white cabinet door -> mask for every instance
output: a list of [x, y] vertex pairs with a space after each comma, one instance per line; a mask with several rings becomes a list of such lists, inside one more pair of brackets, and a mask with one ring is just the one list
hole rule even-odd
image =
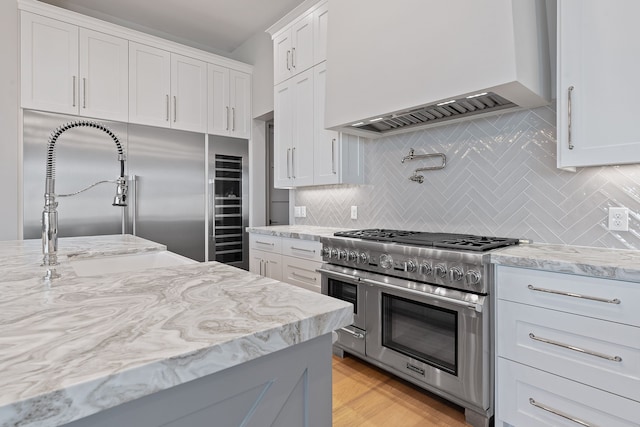
[[130, 41], [129, 46], [129, 122], [160, 127], [170, 127], [171, 64], [170, 53], [164, 50], [136, 43]]
[[[314, 94], [313, 73], [313, 68], [306, 71], [295, 76], [291, 79], [293, 88], [293, 141], [291, 155], [291, 175], [295, 186], [305, 186], [313, 184], [313, 165], [314, 125], [314, 103], [313, 98]], [[278, 132], [277, 126], [273, 131]]]
[[231, 113], [231, 136], [239, 138], [249, 139], [251, 134], [251, 75], [230, 69], [230, 87], [229, 102]]
[[640, 51], [640, 28], [637, 24], [637, 18], [640, 14], [640, 2], [633, 0], [616, 0], [605, 2], [594, 0], [558, 0], [558, 85], [557, 90], [558, 108], [557, 113], [558, 135], [558, 167], [586, 166], [631, 163], [640, 163], [640, 129], [637, 125], [640, 107], [635, 101], [640, 95], [640, 86], [636, 83], [640, 72], [640, 61], [635, 53]]
[[314, 184], [319, 185], [336, 184], [340, 182], [340, 173], [339, 169], [340, 157], [340, 146], [339, 133], [335, 131], [324, 129], [325, 105], [326, 69], [326, 62], [325, 62], [314, 67], [314, 106], [315, 130], [314, 153]]
[[314, 39], [313, 22], [313, 14], [309, 14], [305, 17], [293, 24], [291, 31], [292, 42], [291, 55], [291, 64], [293, 75], [295, 75], [308, 69], [313, 66], [314, 57], [314, 53], [313, 43]]
[[291, 154], [293, 142], [293, 87], [290, 80], [275, 86], [274, 95], [274, 187], [278, 188], [288, 188], [292, 186], [293, 182], [291, 176]]
[[128, 41], [123, 39], [83, 28], [80, 28], [79, 37], [79, 54], [80, 97], [79, 102], [81, 115], [125, 122], [128, 120]]
[[23, 108], [35, 109], [70, 114], [78, 114], [78, 27], [41, 16], [21, 11], [21, 104]]
[[230, 131], [229, 119], [230, 115], [229, 108], [229, 69], [212, 64], [208, 64], [208, 133], [216, 135], [228, 136]]
[[177, 129], [205, 133], [207, 125], [207, 64], [202, 61], [171, 53], [171, 127]]
[[289, 30], [285, 31], [273, 40], [274, 46], [274, 86], [288, 79], [292, 75], [291, 58], [292, 41], [290, 28]]
[[313, 64], [315, 65], [326, 60], [327, 31], [328, 27], [328, 3], [325, 3], [313, 12], [313, 17], [314, 45], [313, 49], [314, 59]]

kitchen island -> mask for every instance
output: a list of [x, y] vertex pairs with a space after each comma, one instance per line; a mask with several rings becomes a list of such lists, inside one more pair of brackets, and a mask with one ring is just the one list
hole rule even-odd
[[331, 416], [331, 332], [352, 322], [352, 308], [349, 304], [215, 262], [166, 267], [84, 277], [77, 277], [71, 265], [71, 260], [166, 250], [162, 245], [127, 235], [60, 239], [60, 264], [56, 269], [61, 278], [45, 281], [46, 268], [41, 266], [40, 240], [0, 243], [0, 426], [117, 425], [202, 425], [203, 421], [214, 419], [218, 425], [299, 425], [307, 419], [322, 426]]

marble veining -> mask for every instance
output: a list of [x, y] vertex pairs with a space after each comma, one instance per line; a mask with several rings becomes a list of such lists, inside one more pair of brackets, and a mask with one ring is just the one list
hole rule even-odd
[[501, 249], [491, 253], [490, 260], [494, 264], [543, 270], [612, 279], [640, 282], [640, 251], [636, 250], [615, 249], [549, 244], [524, 244]]
[[275, 236], [277, 237], [294, 238], [302, 240], [306, 240], [319, 241], [321, 237], [331, 237], [336, 232], [348, 230], [350, 229], [346, 228], [324, 227], [308, 225], [282, 225], [280, 226], [247, 227], [247, 232], [251, 233]]
[[216, 262], [151, 269], [93, 277], [76, 277], [68, 263], [68, 257], [130, 253], [137, 251], [163, 250], [163, 246], [130, 236], [106, 236], [102, 237], [60, 239], [61, 262], [57, 269], [62, 277], [48, 283], [42, 280], [40, 241], [0, 242], [0, 419], [0, 426], [57, 426], [123, 403], [227, 368], [320, 336], [352, 323], [352, 310], [350, 304]]

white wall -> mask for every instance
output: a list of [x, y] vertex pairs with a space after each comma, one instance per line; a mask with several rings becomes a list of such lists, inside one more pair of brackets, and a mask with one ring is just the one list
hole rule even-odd
[[266, 121], [272, 117], [273, 107], [273, 47], [270, 35], [260, 31], [230, 54], [232, 58], [254, 66], [252, 85], [252, 115], [253, 121], [252, 138], [249, 145], [249, 160], [251, 173], [250, 186], [250, 226], [260, 226], [266, 224], [266, 195], [265, 188], [266, 166]]
[[18, 188], [19, 158], [18, 133], [18, 49], [19, 43], [17, 2], [10, 0], [1, 0], [0, 5], [0, 56], [1, 60], [0, 65], [0, 181], [2, 188], [0, 206], [0, 240], [12, 240], [18, 238], [18, 215], [20, 203]]
[[252, 109], [254, 118], [260, 117], [273, 111], [273, 92], [274, 80], [273, 49], [271, 36], [264, 32], [258, 32], [252, 37], [231, 53], [231, 58], [254, 66], [252, 91], [253, 91]]

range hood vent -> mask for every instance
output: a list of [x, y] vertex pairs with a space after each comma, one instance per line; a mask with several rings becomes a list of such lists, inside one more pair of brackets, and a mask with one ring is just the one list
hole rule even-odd
[[492, 92], [480, 94], [414, 109], [410, 111], [372, 119], [365, 122], [359, 122], [351, 126], [357, 129], [384, 134], [388, 132], [403, 130], [415, 127], [438, 123], [455, 119], [462, 119], [477, 114], [482, 114], [517, 107], [514, 103]]

